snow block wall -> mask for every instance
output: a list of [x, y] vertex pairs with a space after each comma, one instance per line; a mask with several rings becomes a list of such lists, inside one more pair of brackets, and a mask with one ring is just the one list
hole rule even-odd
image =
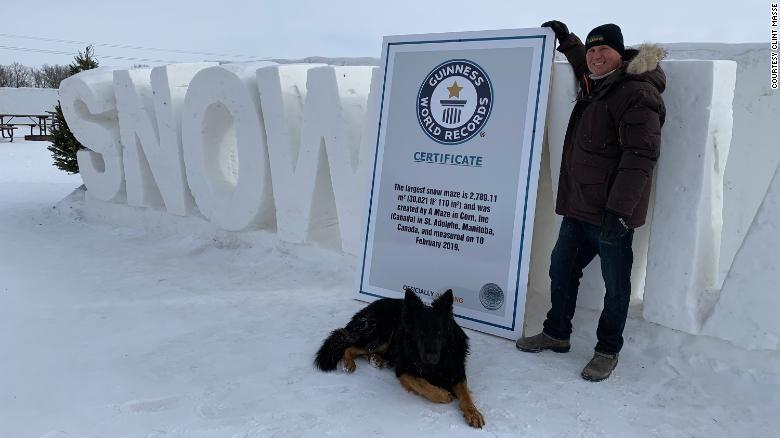
[[749, 229], [745, 240], [737, 254], [731, 271], [724, 283], [720, 296], [703, 328], [702, 333], [728, 340], [737, 345], [749, 349], [780, 350], [780, 319], [777, 314], [780, 309], [780, 295], [777, 284], [780, 273], [777, 252], [780, 245], [780, 166], [777, 166], [768, 191]]
[[720, 247], [720, 258], [717, 288], [721, 287], [768, 188], [776, 167], [780, 161], [780, 150], [775, 133], [776, 120], [780, 111], [780, 96], [770, 88], [767, 77], [770, 70], [770, 61], [765, 44], [748, 43], [744, 44], [676, 43], [663, 45], [668, 51], [667, 59], [730, 60], [737, 62], [736, 84], [733, 103], [733, 126], [730, 156], [725, 164], [723, 196], [723, 236]]
[[47, 88], [14, 88], [0, 87], [0, 114], [31, 115], [46, 115], [48, 111], [53, 111], [57, 103], [58, 95], [58, 90]]
[[[266, 229], [277, 233], [280, 240], [297, 243], [339, 242], [344, 253], [358, 254], [368, 186], [368, 173], [376, 138], [377, 91], [382, 80], [377, 67], [263, 63], [215, 65], [211, 64], [175, 65], [150, 69], [86, 71], [63, 82], [60, 92], [65, 115], [77, 138], [91, 149], [78, 155], [90, 202], [109, 201], [185, 215], [200, 215], [221, 229], [235, 231]], [[666, 60], [663, 64], [670, 81], [664, 96], [668, 110], [649, 223], [635, 234], [634, 296], [645, 300], [645, 319], [693, 333], [704, 333], [759, 348], [777, 348], [779, 326], [767, 316], [780, 311], [780, 303], [767, 299], [759, 311], [734, 298], [747, 279], [740, 273], [750, 258], [766, 249], [750, 233], [720, 292], [724, 253], [729, 213], [726, 170], [731, 165], [736, 144], [731, 141], [732, 111], [735, 78], [740, 74], [733, 62]], [[561, 219], [553, 213], [563, 139], [577, 88], [567, 63], [555, 62], [536, 212], [529, 288], [543, 296], [549, 293], [548, 264]], [[599, 267], [595, 261], [583, 277], [579, 305], [599, 309], [604, 292]], [[739, 324], [738, 318], [751, 321], [745, 330], [730, 330], [722, 324]], [[764, 217], [771, 218], [774, 204], [765, 202]], [[765, 223], [754, 224], [755, 234], [767, 233]], [[766, 291], [755, 290], [754, 302], [760, 302]]]
[[723, 175], [731, 141], [732, 106], [737, 64], [731, 61], [677, 61], [664, 65], [668, 80], [665, 102], [667, 107], [667, 121], [662, 132], [662, 147], [656, 174], [655, 207], [649, 227], [651, 232], [644, 296], [644, 319], [692, 333], [700, 331], [708, 290], [714, 289], [717, 283], [723, 211]]

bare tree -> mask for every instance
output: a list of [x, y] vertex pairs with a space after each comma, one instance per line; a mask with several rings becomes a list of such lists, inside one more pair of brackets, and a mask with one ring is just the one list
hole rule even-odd
[[11, 87], [11, 73], [9, 67], [4, 65], [0, 65], [0, 87]]
[[15, 62], [9, 66], [11, 83], [10, 84], [11, 87], [29, 87], [33, 85], [33, 75], [32, 70], [28, 67], [17, 62]]
[[58, 65], [52, 65], [44, 64], [36, 71], [38, 76], [40, 77], [40, 84], [39, 86], [36, 80], [36, 86], [47, 88], [59, 88], [61, 81], [70, 76], [70, 70], [68, 66]]
[[43, 73], [41, 69], [31, 68], [32, 80], [32, 86], [36, 88], [44, 88], [44, 82]]

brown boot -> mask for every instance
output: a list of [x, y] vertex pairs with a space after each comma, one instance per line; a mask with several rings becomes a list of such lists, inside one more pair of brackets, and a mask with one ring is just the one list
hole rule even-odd
[[581, 374], [582, 378], [586, 380], [595, 382], [607, 379], [615, 368], [618, 362], [618, 354], [609, 354], [596, 351], [590, 362], [586, 365]]
[[569, 340], [560, 340], [552, 337], [542, 332], [542, 333], [529, 337], [522, 337], [516, 341], [516, 347], [520, 350], [526, 352], [538, 353], [544, 350], [551, 350], [555, 352], [562, 353], [568, 352], [570, 349], [570, 344]]

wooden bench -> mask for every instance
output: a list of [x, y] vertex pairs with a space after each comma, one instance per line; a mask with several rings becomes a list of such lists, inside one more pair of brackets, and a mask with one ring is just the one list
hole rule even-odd
[[14, 122], [8, 126], [18, 127], [21, 126], [26, 126], [30, 128], [30, 135], [34, 135], [34, 130], [36, 127], [40, 130], [41, 128], [39, 124], [35, 123], [28, 123], [30, 122], [25, 123], [21, 123]]
[[0, 135], [4, 138], [10, 138], [10, 141], [13, 142], [14, 136], [14, 130], [19, 129], [15, 126], [8, 125], [2, 124], [0, 124]]

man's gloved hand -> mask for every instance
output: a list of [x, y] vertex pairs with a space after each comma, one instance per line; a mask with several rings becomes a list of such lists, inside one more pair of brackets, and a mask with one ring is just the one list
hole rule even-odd
[[556, 37], [560, 42], [570, 34], [569, 30], [565, 24], [561, 22], [556, 20], [551, 20], [553, 21], [548, 21], [542, 24], [541, 27], [548, 27], [554, 31]]
[[616, 241], [622, 238], [628, 233], [629, 229], [625, 221], [622, 217], [608, 211], [604, 215], [601, 230], [600, 239], [606, 241]]

